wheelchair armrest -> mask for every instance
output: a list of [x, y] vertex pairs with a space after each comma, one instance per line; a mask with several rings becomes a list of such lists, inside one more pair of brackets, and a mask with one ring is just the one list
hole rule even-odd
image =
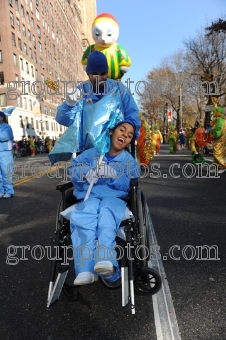
[[130, 188], [136, 186], [138, 186], [138, 178], [134, 179], [131, 179], [130, 182]]
[[68, 190], [68, 189], [73, 187], [73, 183], [71, 182], [67, 182], [65, 183], [59, 184], [56, 186], [56, 190], [60, 190], [58, 191], [63, 192], [67, 190]]

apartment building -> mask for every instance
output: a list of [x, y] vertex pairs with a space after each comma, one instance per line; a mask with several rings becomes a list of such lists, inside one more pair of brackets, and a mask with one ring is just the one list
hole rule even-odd
[[96, 15], [96, 0], [1, 0], [0, 7], [0, 110], [10, 106], [18, 105], [8, 119], [14, 133], [15, 140], [20, 140], [22, 136], [30, 136], [55, 138], [65, 131], [65, 127], [61, 126], [55, 121], [56, 109], [65, 97], [66, 89], [72, 86], [69, 82], [85, 81], [87, 77], [81, 64], [81, 57], [87, 45], [93, 43], [91, 33], [91, 25]]

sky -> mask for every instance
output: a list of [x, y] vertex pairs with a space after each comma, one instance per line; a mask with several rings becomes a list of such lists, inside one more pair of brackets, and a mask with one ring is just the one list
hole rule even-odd
[[184, 41], [195, 38], [200, 31], [213, 21], [215, 21], [219, 18], [226, 18], [226, 0], [129, 0], [96, 0], [97, 8], [97, 14], [105, 12], [112, 14], [117, 19], [120, 30], [119, 37], [117, 42], [124, 47], [130, 56], [132, 63], [127, 73], [123, 76], [122, 81], [125, 85], [129, 78], [135, 82], [130, 88], [134, 91], [136, 82], [144, 80], [149, 71], [159, 67], [164, 58], [169, 57], [179, 50], [185, 50]]

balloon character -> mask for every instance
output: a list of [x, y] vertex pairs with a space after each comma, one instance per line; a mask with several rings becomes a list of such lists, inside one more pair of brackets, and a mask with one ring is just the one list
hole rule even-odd
[[100, 51], [105, 54], [106, 58], [107, 58], [109, 70], [108, 71], [108, 78], [115, 79], [117, 80], [122, 78], [122, 77], [128, 70], [131, 64], [131, 60], [124, 47], [116, 43], [117, 39], [119, 35], [119, 26], [114, 16], [108, 13], [102, 13], [95, 18], [92, 24], [92, 36], [95, 44], [89, 46], [84, 53], [82, 57], [82, 66], [86, 67], [89, 54], [96, 50]]

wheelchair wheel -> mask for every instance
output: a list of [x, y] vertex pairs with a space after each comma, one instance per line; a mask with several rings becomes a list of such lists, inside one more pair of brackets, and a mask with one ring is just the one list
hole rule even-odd
[[121, 287], [121, 278], [114, 282], [110, 282], [100, 277], [99, 276], [99, 280], [101, 283], [102, 284], [107, 288], [110, 289], [117, 289]]
[[149, 255], [147, 259], [147, 255], [146, 248], [148, 249], [148, 255], [149, 253], [150, 246], [149, 241], [149, 234], [147, 221], [148, 221], [147, 217], [146, 204], [145, 199], [143, 193], [139, 190], [138, 189], [137, 202], [138, 222], [139, 227], [140, 241], [140, 248], [139, 255], [140, 259], [141, 267], [147, 266], [147, 264], [149, 257]]
[[59, 226], [59, 220], [61, 225], [62, 225], [65, 219], [60, 214], [60, 213], [73, 204], [76, 203], [75, 196], [74, 198], [73, 193], [74, 189], [72, 188], [67, 190], [65, 198], [65, 207], [62, 205], [64, 205], [64, 201], [63, 198], [60, 199], [57, 210], [56, 219], [56, 231], [58, 230]]
[[134, 282], [134, 289], [137, 294], [145, 296], [146, 295], [153, 295], [157, 293], [161, 287], [161, 278], [157, 271], [148, 267], [142, 267], [135, 273]]

